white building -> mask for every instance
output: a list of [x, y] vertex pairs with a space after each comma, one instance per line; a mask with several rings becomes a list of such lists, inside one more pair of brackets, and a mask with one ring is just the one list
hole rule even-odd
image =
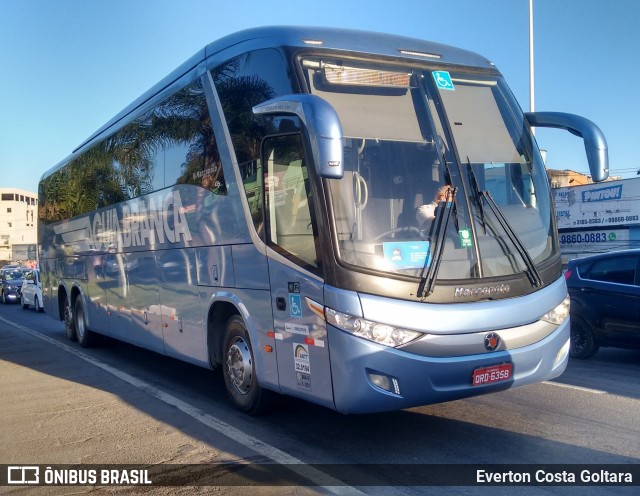
[[36, 254], [37, 234], [37, 194], [16, 188], [0, 188], [0, 261], [24, 261], [35, 258]]

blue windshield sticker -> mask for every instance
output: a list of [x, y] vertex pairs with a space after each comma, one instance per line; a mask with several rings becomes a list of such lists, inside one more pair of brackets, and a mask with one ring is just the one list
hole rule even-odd
[[385, 261], [394, 269], [398, 270], [423, 268], [429, 254], [429, 241], [408, 241], [404, 242], [383, 242], [383, 253]]
[[450, 75], [448, 71], [434, 71], [433, 75], [436, 85], [439, 89], [455, 91], [454, 85]]

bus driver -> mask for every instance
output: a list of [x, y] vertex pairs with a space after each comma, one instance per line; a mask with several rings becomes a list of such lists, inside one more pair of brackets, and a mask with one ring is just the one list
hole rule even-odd
[[444, 185], [439, 188], [436, 193], [433, 202], [419, 206], [416, 210], [416, 218], [419, 228], [422, 229], [426, 228], [434, 220], [436, 207], [442, 202], [447, 200], [450, 196], [451, 187], [448, 185]]

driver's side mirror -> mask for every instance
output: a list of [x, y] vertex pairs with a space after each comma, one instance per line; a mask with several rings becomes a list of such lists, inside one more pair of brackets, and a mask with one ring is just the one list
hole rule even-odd
[[292, 94], [275, 98], [253, 107], [253, 113], [257, 115], [295, 115], [299, 117], [305, 126], [311, 143], [312, 153], [318, 176], [328, 178], [342, 178], [344, 174], [342, 131], [341, 123], [335, 110], [327, 101], [317, 96], [308, 94]]

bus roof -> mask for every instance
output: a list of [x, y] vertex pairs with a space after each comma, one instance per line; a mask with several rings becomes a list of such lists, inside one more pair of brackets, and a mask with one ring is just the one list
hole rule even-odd
[[70, 160], [73, 155], [121, 121], [127, 122], [126, 117], [138, 108], [188, 73], [197, 69], [202, 64], [202, 71], [248, 51], [270, 47], [315, 48], [346, 53], [350, 52], [370, 55], [376, 57], [388, 57], [419, 61], [431, 61], [443, 64], [495, 69], [494, 64], [485, 58], [473, 52], [442, 44], [414, 38], [382, 33], [348, 29], [315, 27], [272, 26], [247, 29], [231, 34], [211, 43], [199, 51], [124, 109], [74, 149], [72, 154], [43, 175], [44, 178]]
[[251, 49], [275, 46], [304, 47], [317, 46], [324, 49], [363, 53], [378, 56], [411, 58], [424, 61], [425, 59], [438, 60], [443, 63], [487, 68], [494, 66], [487, 59], [475, 53], [446, 45], [414, 38], [382, 33], [348, 29], [315, 27], [274, 26], [248, 29], [229, 35], [211, 43], [205, 49], [207, 58], [231, 48], [235, 48], [231, 57]]

